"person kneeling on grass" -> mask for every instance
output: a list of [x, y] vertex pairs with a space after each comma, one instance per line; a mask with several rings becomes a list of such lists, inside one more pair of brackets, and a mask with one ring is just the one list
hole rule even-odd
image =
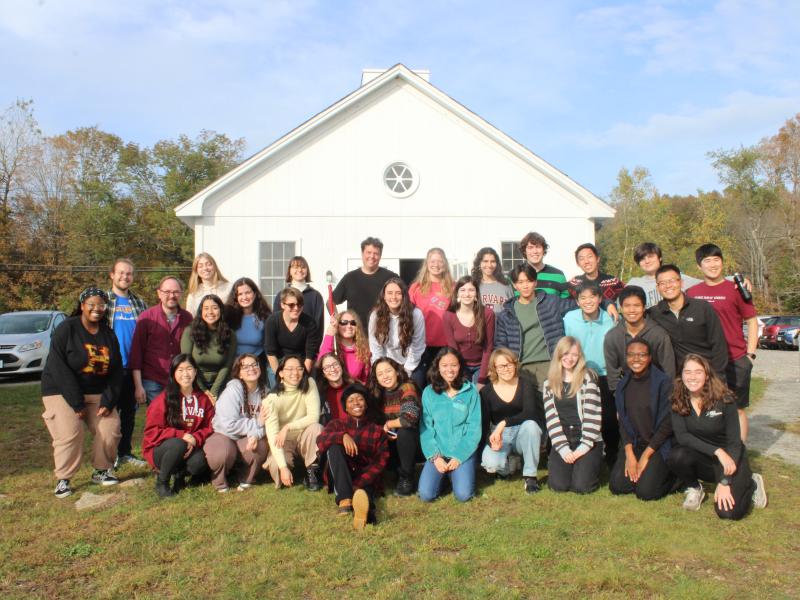
[[667, 374], [651, 364], [651, 353], [649, 343], [641, 338], [634, 338], [627, 343], [626, 356], [628, 369], [616, 389], [616, 407], [619, 417], [622, 445], [610, 474], [609, 488], [612, 494], [634, 494], [641, 500], [654, 500], [664, 497], [673, 489], [675, 477], [666, 464], [672, 447], [671, 396], [673, 383]]
[[331, 420], [317, 437], [317, 444], [320, 454], [327, 453], [328, 471], [332, 479], [339, 515], [348, 515], [352, 510], [354, 514], [353, 527], [360, 530], [368, 523], [376, 523], [374, 496], [382, 494], [382, 476], [389, 459], [388, 439], [382, 427], [374, 421], [374, 402], [368, 390], [361, 384], [355, 383], [347, 386], [342, 395], [341, 404], [345, 414], [339, 418]]
[[716, 513], [720, 518], [738, 520], [746, 515], [751, 505], [761, 509], [767, 506], [767, 499], [762, 476], [751, 472], [745, 447], [741, 440], [738, 412], [733, 395], [711, 367], [709, 361], [699, 355], [690, 353], [686, 357], [672, 396], [672, 424], [678, 445], [673, 448], [669, 458], [669, 466], [687, 488], [683, 508], [687, 510], [699, 510], [705, 495], [700, 479], [717, 483], [714, 495]]
[[[185, 486], [185, 475], [190, 473], [192, 483], [197, 483], [209, 470], [202, 447], [213, 431], [214, 406], [206, 394], [198, 389], [196, 381], [198, 369], [190, 354], [178, 354], [171, 362], [169, 378], [166, 389], [153, 399], [147, 410], [142, 446], [144, 457], [157, 472], [155, 489], [160, 497], [171, 497]], [[169, 487], [171, 476], [174, 484]]]
[[599, 487], [599, 475], [603, 457], [603, 444], [601, 436], [601, 415], [602, 411], [600, 391], [594, 373], [588, 368], [579, 342], [573, 337], [565, 336], [557, 344], [550, 365], [547, 379], [544, 383], [543, 398], [547, 430], [553, 446], [548, 459], [548, 485], [552, 490], [561, 492], [570, 491], [582, 494], [594, 492]]
[[477, 450], [482, 431], [480, 399], [476, 386], [465, 375], [465, 363], [458, 350], [446, 346], [437, 354], [428, 373], [430, 384], [423, 392], [422, 399], [423, 408], [420, 429], [420, 442], [426, 461], [419, 479], [418, 492], [421, 501], [430, 502], [439, 497], [442, 480], [449, 475], [455, 497], [458, 501], [465, 502], [472, 498], [475, 492], [475, 467]]
[[244, 353], [235, 359], [232, 370], [232, 377], [219, 397], [213, 422], [214, 432], [205, 445], [204, 449], [212, 474], [212, 483], [219, 493], [229, 492], [228, 476], [238, 464], [238, 490], [243, 491], [251, 487], [267, 454], [264, 424], [269, 411], [265, 400], [266, 392], [264, 376], [261, 371], [260, 362], [256, 354]]

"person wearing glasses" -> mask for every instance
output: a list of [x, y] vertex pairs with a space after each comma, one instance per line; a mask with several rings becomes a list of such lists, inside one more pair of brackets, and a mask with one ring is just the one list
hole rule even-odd
[[212, 424], [214, 431], [203, 447], [207, 461], [212, 473], [212, 483], [218, 492], [225, 493], [230, 490], [229, 475], [237, 470], [238, 490], [243, 491], [251, 487], [267, 455], [267, 447], [264, 427], [268, 411], [264, 400], [267, 394], [257, 355], [246, 353], [237, 357], [232, 367], [232, 377], [218, 399]]
[[[321, 341], [321, 334], [313, 318], [303, 312], [304, 301], [303, 294], [297, 289], [290, 287], [281, 291], [280, 296], [281, 310], [274, 312], [267, 321], [265, 333], [265, 344], [268, 362], [272, 372], [276, 373], [280, 360], [286, 356], [293, 355], [300, 356], [307, 373], [312, 369]], [[271, 388], [275, 384], [274, 379], [270, 381]]]
[[151, 402], [165, 387], [169, 379], [169, 372], [172, 359], [181, 352], [180, 343], [183, 332], [192, 322], [192, 315], [180, 307], [180, 302], [183, 291], [182, 283], [175, 276], [165, 276], [158, 284], [157, 289], [159, 304], [147, 309], [140, 314], [137, 320], [130, 352], [128, 365], [131, 370], [135, 389], [134, 393], [138, 403]]
[[116, 407], [123, 375], [122, 360], [117, 337], [106, 322], [108, 298], [105, 292], [95, 287], [88, 287], [80, 294], [75, 311], [56, 328], [52, 337], [49, 355], [42, 373], [41, 387], [44, 409], [43, 418], [53, 441], [56, 485], [54, 494], [58, 499], [72, 495], [70, 481], [80, 468], [84, 445], [84, 422], [94, 437], [92, 455], [93, 473], [91, 482], [105, 486], [117, 484], [118, 480], [113, 473], [113, 465], [121, 436], [119, 416]]
[[345, 387], [354, 382], [340, 356], [332, 352], [329, 352], [321, 355], [316, 364], [315, 382], [317, 383], [321, 406], [320, 424], [324, 425], [333, 419], [341, 418], [344, 414], [341, 402], [341, 397]]
[[326, 330], [319, 353], [319, 357], [332, 352], [343, 358], [350, 377], [364, 384], [369, 376], [370, 364], [370, 354], [368, 337], [356, 312], [348, 310], [337, 314], [332, 317]]
[[[306, 259], [302, 256], [294, 256], [289, 261], [285, 278], [285, 282], [287, 287], [295, 288], [302, 293], [304, 301], [303, 304], [303, 312], [314, 319], [314, 321], [320, 331], [324, 330], [324, 321], [325, 303], [320, 292], [313, 288], [310, 284], [312, 280], [309, 265]], [[275, 307], [281, 303], [280, 290], [275, 296], [273, 304]]]

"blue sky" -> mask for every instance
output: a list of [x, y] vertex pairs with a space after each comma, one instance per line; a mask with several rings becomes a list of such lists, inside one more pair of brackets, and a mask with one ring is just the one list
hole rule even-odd
[[20, 98], [33, 99], [39, 124], [48, 135], [91, 124], [143, 145], [207, 129], [245, 138], [252, 154], [359, 86], [362, 68], [389, 67], [400, 61], [413, 69], [430, 69], [432, 83], [603, 198], [608, 196], [620, 167], [646, 166], [660, 192], [678, 194], [720, 187], [705, 155], [710, 150], [748, 145], [775, 133], [786, 119], [800, 112], [800, 5], [799, 1], [515, 2], [242, 0], [229, 2], [142, 0], [127, 2], [75, 0], [0, 0], [0, 54], [3, 66], [0, 109]]

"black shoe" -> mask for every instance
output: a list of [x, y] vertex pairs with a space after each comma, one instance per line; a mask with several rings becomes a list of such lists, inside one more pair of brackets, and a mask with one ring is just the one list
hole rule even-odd
[[304, 482], [305, 488], [309, 491], [319, 491], [323, 487], [319, 471], [319, 465], [316, 462], [307, 468], [307, 473]]
[[541, 488], [536, 477], [524, 477], [524, 488], [526, 493], [531, 494], [541, 491]]
[[159, 497], [163, 498], [172, 497], [176, 494], [173, 491], [169, 486], [167, 482], [156, 481], [155, 489]]
[[67, 479], [60, 479], [57, 483], [54, 493], [55, 497], [60, 498], [64, 498], [72, 495], [73, 491], [70, 486], [70, 481]]
[[395, 489], [394, 496], [404, 497], [414, 495], [414, 487], [412, 479], [400, 476]]
[[186, 488], [185, 473], [179, 473], [174, 475], [172, 488], [172, 492], [176, 494]]

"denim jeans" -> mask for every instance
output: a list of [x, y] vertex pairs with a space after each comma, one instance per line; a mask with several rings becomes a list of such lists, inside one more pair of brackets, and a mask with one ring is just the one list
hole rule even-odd
[[142, 379], [142, 385], [145, 391], [146, 397], [146, 402], [149, 407], [151, 401], [163, 391], [165, 386], [153, 380]]
[[477, 385], [478, 383], [480, 371], [480, 365], [471, 366], [469, 365], [464, 365], [464, 371], [465, 375], [473, 384]]
[[502, 445], [498, 451], [492, 450], [488, 443], [483, 449], [481, 465], [485, 470], [503, 475], [508, 473], [507, 459], [510, 453], [514, 451], [523, 456], [523, 468], [522, 473], [524, 477], [536, 477], [539, 462], [542, 432], [538, 424], [531, 420], [526, 420], [522, 424], [503, 428]]
[[418, 495], [423, 502], [430, 502], [438, 498], [442, 481], [446, 475], [450, 477], [454, 495], [458, 501], [465, 502], [472, 498], [475, 492], [475, 481], [476, 451], [455, 470], [444, 474], [440, 473], [431, 460], [426, 461], [420, 476], [418, 487]]

